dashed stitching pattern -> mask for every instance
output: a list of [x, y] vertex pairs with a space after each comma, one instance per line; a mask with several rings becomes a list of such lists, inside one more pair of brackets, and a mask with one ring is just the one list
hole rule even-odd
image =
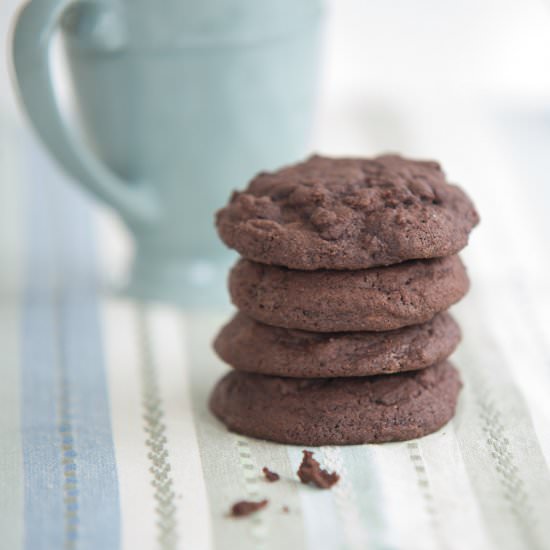
[[486, 443], [494, 464], [502, 489], [504, 498], [510, 511], [515, 518], [529, 548], [541, 548], [539, 544], [534, 537], [537, 522], [533, 513], [533, 507], [531, 503], [523, 480], [519, 475], [515, 457], [510, 448], [510, 442], [506, 436], [501, 414], [490, 394], [489, 386], [483, 377], [479, 376], [475, 382], [474, 390], [483, 432], [486, 437]]
[[166, 427], [164, 421], [164, 411], [161, 398], [156, 368], [151, 348], [150, 337], [146, 320], [146, 311], [142, 308], [138, 308], [138, 330], [141, 349], [142, 407], [143, 411], [144, 429], [147, 436], [146, 444], [149, 449], [148, 458], [150, 462], [151, 483], [154, 489], [157, 536], [159, 547], [163, 550], [175, 550], [178, 542], [175, 496], [171, 474], [171, 468], [169, 452], [167, 446]]
[[418, 442], [414, 441], [409, 441], [407, 445], [410, 460], [415, 471], [417, 482], [424, 504], [424, 508], [428, 517], [438, 544], [439, 548], [443, 549], [447, 547], [441, 533], [439, 518], [435, 504], [432, 490], [426, 468], [425, 462]]
[[[247, 494], [247, 498], [253, 501], [257, 501], [263, 498], [260, 494], [259, 489], [259, 469], [252, 456], [252, 451], [247, 440], [242, 437], [238, 437], [236, 441], [245, 487]], [[265, 513], [261, 511], [259, 513], [253, 514], [250, 518], [251, 528], [251, 532], [257, 544], [257, 548], [263, 548], [267, 537], [268, 527], [265, 521]]]
[[74, 435], [73, 431], [71, 397], [67, 376], [66, 367], [60, 331], [61, 322], [60, 315], [60, 297], [56, 295], [55, 312], [55, 323], [57, 355], [59, 400], [58, 405], [58, 429], [61, 439], [60, 444], [62, 456], [63, 474], [64, 478], [62, 488], [63, 492], [65, 537], [63, 545], [65, 550], [74, 550], [77, 546], [79, 535], [79, 495], [77, 470], [77, 452], [74, 445]]

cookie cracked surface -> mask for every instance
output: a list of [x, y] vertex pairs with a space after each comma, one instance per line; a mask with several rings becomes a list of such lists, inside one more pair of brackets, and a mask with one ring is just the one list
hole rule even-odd
[[219, 234], [226, 245], [236, 250], [244, 257], [257, 262], [302, 270], [333, 269], [361, 269], [398, 263], [408, 260], [441, 257], [455, 254], [467, 244], [469, 233], [480, 219], [469, 197], [458, 187], [447, 183], [444, 173], [436, 162], [411, 160], [395, 155], [384, 155], [372, 159], [312, 157], [303, 162], [272, 173], [262, 173], [252, 180], [246, 190], [234, 193], [228, 205], [217, 213], [216, 222]]

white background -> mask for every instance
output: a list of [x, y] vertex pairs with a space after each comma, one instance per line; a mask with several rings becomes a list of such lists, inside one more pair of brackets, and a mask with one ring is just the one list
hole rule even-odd
[[[550, 102], [550, 5], [539, 0], [334, 0], [328, 3], [324, 62], [319, 112], [315, 144], [335, 152], [354, 152], [362, 149], [361, 140], [357, 141], [357, 133], [361, 131], [361, 123], [392, 110], [391, 103], [400, 103], [401, 99], [427, 101], [432, 97], [452, 99], [472, 94], [492, 101], [513, 102], [530, 106], [548, 106]], [[0, 0], [0, 101], [1, 111], [15, 117], [15, 104], [6, 73], [8, 30], [19, 0]], [[391, 142], [391, 131], [387, 137]]]

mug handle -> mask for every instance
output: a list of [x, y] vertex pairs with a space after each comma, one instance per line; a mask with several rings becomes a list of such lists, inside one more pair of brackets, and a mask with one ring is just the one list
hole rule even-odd
[[142, 181], [131, 185], [116, 176], [76, 140], [72, 138], [61, 114], [55, 95], [50, 68], [49, 55], [51, 39], [63, 13], [71, 5], [82, 3], [90, 3], [90, 0], [33, 0], [23, 6], [17, 16], [13, 34], [13, 60], [14, 76], [21, 101], [36, 131], [50, 152], [69, 174], [79, 181], [98, 197], [113, 207], [130, 222], [139, 223], [151, 223], [158, 217], [159, 211], [158, 199], [151, 184]]

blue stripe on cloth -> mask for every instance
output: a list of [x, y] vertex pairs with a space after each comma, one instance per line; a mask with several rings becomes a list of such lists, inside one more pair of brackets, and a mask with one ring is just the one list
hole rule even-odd
[[342, 448], [342, 454], [349, 477], [349, 481], [357, 497], [360, 516], [368, 536], [368, 546], [370, 550], [392, 550], [396, 548], [390, 539], [388, 531], [388, 524], [386, 516], [387, 509], [383, 504], [383, 497], [381, 485], [381, 476], [377, 470], [373, 457], [372, 446], [368, 445], [356, 445]]
[[104, 362], [99, 321], [96, 259], [90, 211], [85, 199], [75, 190], [67, 187], [43, 155], [32, 151], [28, 162], [32, 170], [28, 179], [28, 249], [23, 316], [22, 384], [22, 409], [23, 453], [25, 480], [25, 547], [30, 550], [48, 550], [68, 548], [112, 550], [120, 546], [120, 515], [117, 476]]

